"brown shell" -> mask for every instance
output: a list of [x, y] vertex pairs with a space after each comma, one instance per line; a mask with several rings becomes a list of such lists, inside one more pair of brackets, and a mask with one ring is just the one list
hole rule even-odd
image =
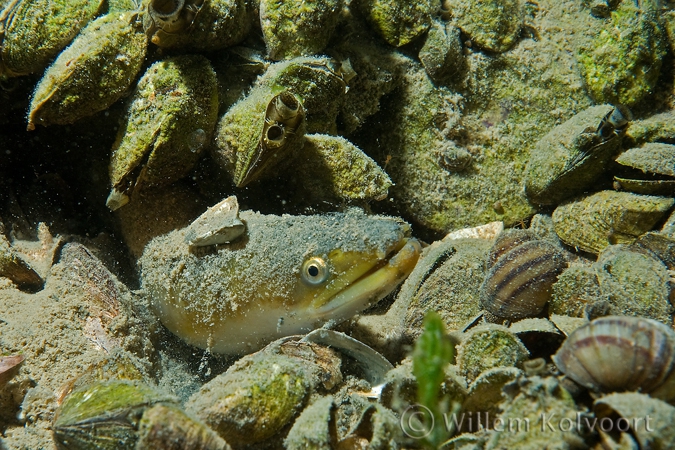
[[675, 397], [675, 377], [672, 376], [675, 363], [675, 332], [667, 326], [657, 321], [645, 318], [625, 316], [607, 316], [595, 320], [579, 328], [572, 333], [553, 357], [553, 361], [564, 374], [578, 383], [596, 392], [633, 391], [642, 391], [655, 397], [667, 400]]
[[[538, 240], [524, 242], [515, 246], [501, 255], [490, 269], [480, 289], [480, 300], [482, 307], [495, 316], [506, 319], [518, 319], [526, 317], [533, 317], [539, 314], [551, 297], [552, 287], [558, 276], [567, 266], [566, 258], [561, 250], [549, 242]], [[494, 247], [501, 247], [500, 243], [507, 244], [498, 239]], [[500, 252], [499, 248], [493, 252]]]

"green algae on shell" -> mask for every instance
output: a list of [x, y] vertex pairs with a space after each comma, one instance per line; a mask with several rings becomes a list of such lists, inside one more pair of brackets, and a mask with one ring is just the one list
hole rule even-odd
[[464, 68], [465, 63], [459, 28], [450, 24], [434, 20], [429, 30], [424, 44], [420, 50], [418, 55], [421, 62], [430, 78], [437, 84], [447, 83], [451, 77], [461, 72]]
[[285, 426], [299, 413], [311, 391], [312, 368], [305, 361], [281, 355], [270, 355], [262, 352], [244, 357], [238, 361], [225, 372], [207, 383], [189, 399], [186, 405], [187, 410], [202, 420], [222, 437], [235, 446], [258, 443], [273, 436]]
[[652, 229], [657, 222], [670, 210], [675, 202], [673, 198], [639, 195], [626, 192], [602, 191], [588, 196], [571, 200], [558, 206], [552, 216], [556, 233], [562, 241], [569, 245], [585, 251], [597, 254], [606, 247], [613, 244], [629, 244], [633, 242], [642, 234]]
[[137, 434], [138, 424], [145, 409], [157, 403], [176, 403], [176, 399], [140, 382], [126, 381], [106, 381], [88, 385], [74, 391], [67, 396], [58, 411], [53, 425], [55, 440], [59, 448], [79, 450], [104, 449], [134, 449], [138, 438]]
[[574, 116], [562, 124], [555, 127], [537, 142], [531, 153], [525, 176], [525, 189], [529, 199], [535, 203], [547, 205], [556, 204], [567, 198], [585, 191], [605, 170], [612, 157], [618, 152], [620, 141], [615, 125], [611, 122], [612, 115], [616, 113], [616, 108], [610, 105], [593, 106]]
[[600, 289], [607, 298], [610, 313], [615, 314], [649, 318], [667, 324], [672, 323], [673, 308], [669, 302], [670, 286], [670, 277], [666, 266], [650, 252], [633, 245], [614, 245], [606, 247], [599, 255], [597, 262], [593, 265], [596, 272]]
[[420, 36], [429, 28], [431, 21], [431, 15], [434, 11], [433, 1], [425, 0], [417, 2], [400, 2], [393, 0], [358, 0], [355, 4], [356, 8], [364, 15], [372, 30], [381, 37], [389, 44], [395, 47], [400, 47], [411, 42]]
[[207, 51], [217, 50], [237, 44], [243, 40], [251, 29], [254, 18], [254, 9], [252, 4], [245, 0], [144, 0], [141, 7], [147, 11], [143, 16], [143, 27], [151, 42], [160, 47], [165, 48], [188, 49]]
[[294, 57], [310, 55], [322, 52], [326, 46], [339, 20], [343, 5], [341, 0], [298, 0], [281, 2], [274, 0], [261, 0], [260, 5], [260, 23], [269, 58], [273, 60], [289, 59]]
[[457, 348], [457, 363], [459, 367], [460, 374], [465, 377], [468, 382], [472, 382], [484, 371], [497, 367], [520, 367], [529, 356], [529, 352], [518, 338], [507, 328], [500, 325], [488, 324], [474, 327], [463, 336], [460, 344]]
[[577, 57], [590, 95], [597, 102], [608, 102], [631, 106], [639, 102], [655, 88], [661, 70], [662, 60], [666, 53], [666, 40], [657, 16], [661, 13], [646, 2], [642, 2], [642, 8], [635, 2], [621, 2], [616, 10], [611, 13], [610, 19], [602, 28], [589, 45], [579, 48]]
[[209, 141], [217, 120], [217, 83], [216, 76], [208, 60], [200, 55], [176, 57], [157, 62], [149, 68], [140, 80], [127, 106], [127, 110], [113, 145], [110, 166], [112, 190], [106, 204], [110, 209], [115, 210], [126, 204], [132, 191], [142, 186], [161, 186], [169, 184], [184, 176], [191, 170]]
[[353, 144], [341, 137], [326, 135], [313, 134], [306, 135], [301, 157], [292, 167], [294, 175], [298, 177], [298, 182], [307, 196], [325, 201], [335, 199], [348, 202], [359, 201], [382, 200], [386, 198], [388, 190], [392, 183], [388, 175], [369, 157]]
[[15, 76], [38, 72], [44, 69], [53, 58], [57, 56], [62, 49], [66, 47], [82, 28], [100, 12], [104, 4], [104, 0], [22, 0], [15, 3], [13, 7], [8, 6], [7, 16], [4, 23], [4, 35], [0, 34], [2, 45], [0, 49], [0, 74]]
[[142, 450], [156, 449], [171, 450], [230, 450], [231, 448], [222, 438], [202, 422], [191, 417], [179, 408], [173, 405], [157, 404], [146, 410], [138, 424], [138, 441], [135, 449]]
[[65, 49], [45, 72], [34, 92], [28, 117], [28, 130], [34, 129], [36, 124], [46, 125], [55, 124], [70, 124], [82, 118], [106, 109], [119, 99], [131, 85], [140, 69], [146, 54], [147, 38], [138, 24], [138, 15], [134, 13], [111, 13], [101, 17], [90, 23], [70, 45]]
[[247, 233], [235, 242], [192, 252], [185, 240], [186, 229], [178, 230], [155, 239], [147, 246], [140, 261], [142, 285], [154, 311], [167, 328], [188, 343], [217, 353], [240, 354], [255, 350], [278, 337], [308, 332], [329, 320], [338, 321], [346, 319], [381, 299], [408, 275], [418, 258], [419, 245], [415, 239], [408, 240], [409, 226], [397, 219], [380, 216], [368, 216], [354, 208], [345, 213], [310, 216], [271, 216], [245, 211], [240, 213], [240, 218], [246, 225]]
[[523, 9], [519, 0], [491, 0], [487, 1], [479, 0], [446, 0], [443, 5], [452, 15], [461, 29], [477, 47], [492, 52], [504, 52], [513, 46], [519, 37], [524, 15]]
[[675, 145], [660, 143], [645, 143], [640, 147], [629, 149], [617, 157], [615, 161], [622, 166], [624, 170], [621, 177], [615, 175], [614, 179], [619, 182], [622, 188], [636, 193], [658, 195], [666, 195], [675, 193]]

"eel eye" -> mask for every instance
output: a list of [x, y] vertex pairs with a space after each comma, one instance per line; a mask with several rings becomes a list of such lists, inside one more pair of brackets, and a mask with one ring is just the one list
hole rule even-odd
[[311, 286], [317, 286], [325, 282], [328, 278], [330, 274], [330, 270], [328, 268], [324, 259], [317, 257], [311, 257], [302, 264], [301, 275], [303, 282]]

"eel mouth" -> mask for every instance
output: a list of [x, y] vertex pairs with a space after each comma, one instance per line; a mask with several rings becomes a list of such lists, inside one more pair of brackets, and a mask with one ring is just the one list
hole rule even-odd
[[359, 277], [353, 280], [344, 288], [331, 297], [322, 301], [317, 299], [311, 303], [311, 314], [315, 320], [342, 320], [350, 317], [376, 303], [395, 289], [411, 272], [418, 261], [421, 250], [421, 246], [418, 240], [413, 238], [405, 238], [383, 259], [379, 261]]

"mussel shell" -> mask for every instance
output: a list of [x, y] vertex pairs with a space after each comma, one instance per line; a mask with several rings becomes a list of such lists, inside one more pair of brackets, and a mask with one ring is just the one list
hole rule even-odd
[[607, 316], [593, 321], [579, 328], [572, 333], [552, 359], [564, 374], [578, 383], [596, 392], [631, 391], [641, 391], [662, 398], [674, 397], [659, 387], [671, 385], [669, 380], [675, 361], [675, 332], [667, 326], [659, 322], [646, 318], [623, 316]]
[[616, 176], [615, 175], [614, 180], [619, 185], [621, 189], [639, 194], [650, 195], [672, 195], [675, 191], [675, 180], [647, 180], [624, 178]]
[[660, 143], [647, 143], [640, 147], [629, 149], [616, 158], [616, 162], [623, 166], [638, 169], [645, 173], [650, 173], [664, 175], [671, 177], [675, 177], [675, 145]]

